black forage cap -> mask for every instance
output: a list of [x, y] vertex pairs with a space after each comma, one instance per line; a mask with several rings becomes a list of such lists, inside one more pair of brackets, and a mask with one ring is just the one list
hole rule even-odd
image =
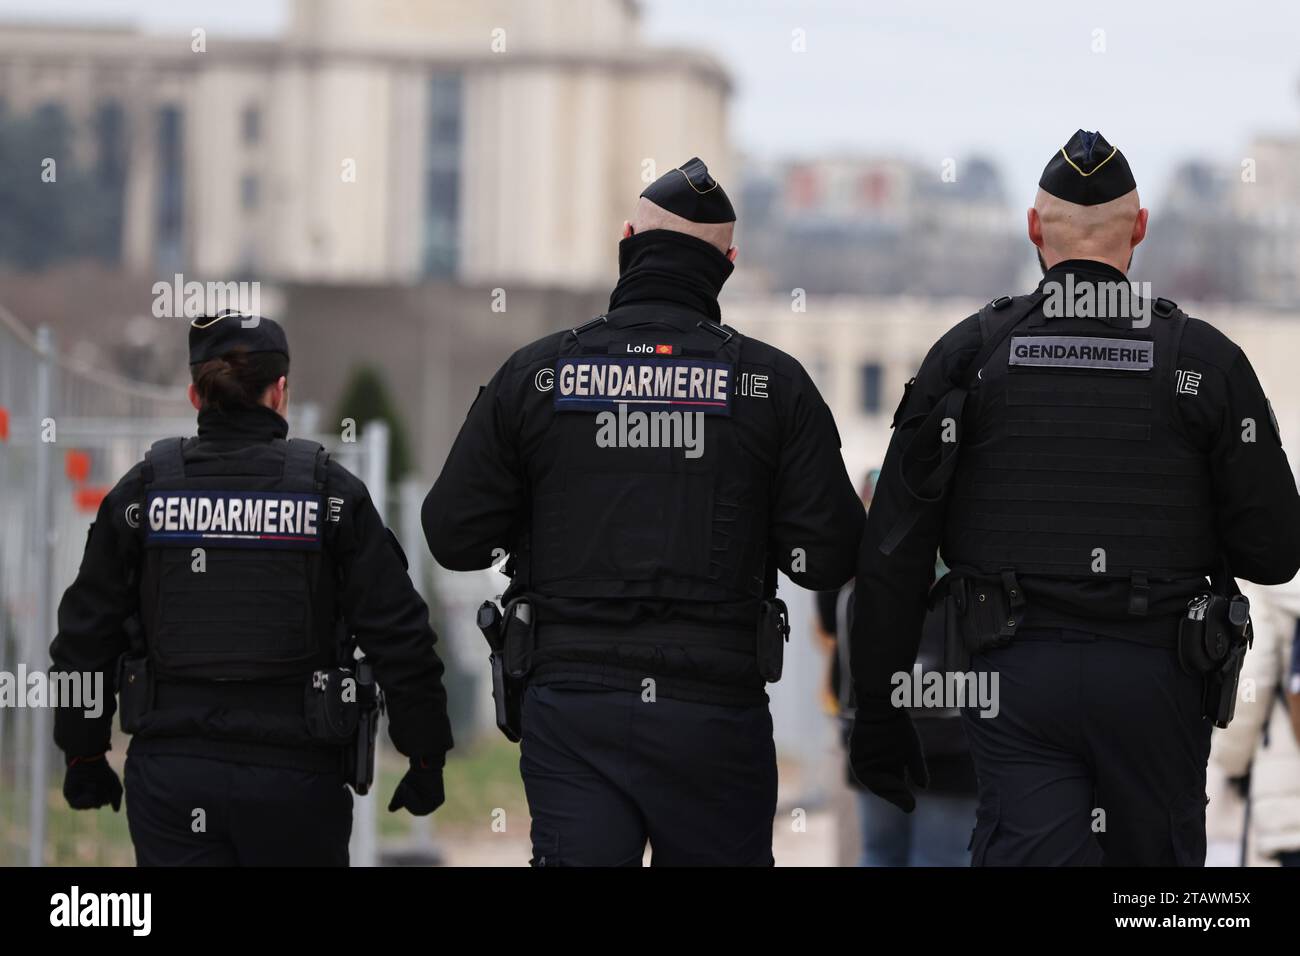
[[279, 352], [289, 357], [287, 339], [281, 325], [270, 319], [227, 310], [213, 316], [196, 318], [191, 323], [188, 340], [191, 364], [205, 362], [239, 349], [249, 352]]
[[1109, 202], [1135, 189], [1136, 183], [1126, 159], [1120, 151], [1107, 142], [1100, 132], [1091, 132], [1079, 129], [1053, 157], [1045, 167], [1039, 183], [1040, 188], [1054, 196], [1071, 203], [1088, 206]]
[[669, 212], [695, 223], [727, 223], [736, 221], [735, 211], [722, 186], [712, 177], [703, 161], [696, 157], [656, 179], [640, 195]]

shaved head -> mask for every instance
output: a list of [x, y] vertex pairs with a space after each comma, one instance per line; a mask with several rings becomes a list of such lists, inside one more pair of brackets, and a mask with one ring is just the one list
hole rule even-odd
[[1136, 189], [1108, 202], [1091, 205], [1081, 205], [1065, 201], [1039, 188], [1033, 208], [1028, 213], [1030, 239], [1039, 249], [1044, 268], [1049, 268], [1058, 262], [1069, 259], [1091, 259], [1110, 263], [1122, 271], [1127, 271], [1134, 247], [1144, 239], [1148, 212], [1141, 207]]
[[702, 240], [712, 245], [725, 255], [731, 250], [735, 223], [696, 223], [668, 211], [642, 196], [638, 201], [630, 224], [637, 234], [660, 229], [683, 233]]

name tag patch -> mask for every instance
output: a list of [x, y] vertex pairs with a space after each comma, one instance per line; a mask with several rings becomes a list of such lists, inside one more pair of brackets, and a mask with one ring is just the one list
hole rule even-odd
[[1148, 372], [1154, 368], [1154, 342], [1148, 340], [1093, 336], [1012, 336], [1008, 365], [1110, 370], [1129, 372]]
[[730, 364], [700, 359], [623, 358], [597, 355], [558, 358], [554, 380], [554, 407], [556, 411], [589, 411], [612, 410], [619, 404], [730, 416], [734, 377]]
[[648, 342], [619, 342], [609, 344], [607, 354], [611, 355], [628, 356], [654, 355], [659, 356], [672, 356], [680, 354], [680, 347], [675, 344]]
[[296, 493], [253, 492], [162, 491], [149, 493], [145, 511], [146, 544], [157, 546], [206, 545], [211, 547], [301, 550], [318, 550], [321, 545], [321, 498], [316, 495]]

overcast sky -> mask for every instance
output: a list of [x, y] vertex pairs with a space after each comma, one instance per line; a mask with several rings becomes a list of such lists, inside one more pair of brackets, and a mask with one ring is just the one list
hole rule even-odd
[[[1012, 200], [1030, 202], [1041, 166], [1077, 127], [1099, 129], [1126, 153], [1148, 201], [1157, 199], [1174, 164], [1197, 154], [1236, 170], [1255, 133], [1300, 131], [1300, 3], [1259, 0], [1143, 0], [1098, 0], [1069, 4], [1025, 0], [973, 3], [968, 0], [643, 0], [645, 34], [651, 41], [706, 48], [731, 69], [736, 86], [732, 118], [734, 142], [748, 154], [769, 158], [891, 151], [939, 168], [944, 159], [982, 151], [1003, 167]], [[199, 20], [211, 31], [275, 32], [284, 20], [284, 0], [0, 0], [0, 16], [127, 19], [154, 30], [185, 29]], [[806, 31], [806, 53], [791, 51], [795, 29]], [[1096, 30], [1104, 31], [1105, 52], [1093, 52]]]
[[[1225, 4], [1198, 0], [1061, 3], [1034, 0], [895, 2], [836, 0], [650, 0], [646, 25], [652, 37], [680, 42], [700, 35], [732, 68], [738, 86], [733, 118], [736, 142], [762, 155], [804, 155], [832, 151], [895, 150], [939, 168], [943, 158], [980, 150], [1002, 165], [1012, 198], [1031, 202], [1038, 175], [1053, 151], [1078, 128], [1098, 129], [1125, 152], [1147, 199], [1155, 199], [1175, 163], [1198, 154], [1237, 168], [1252, 135], [1264, 131], [1300, 133], [1300, 4], [1241, 0]], [[790, 53], [791, 30], [807, 30], [807, 53]], [[1105, 53], [1093, 53], [1094, 29], [1104, 30]]]

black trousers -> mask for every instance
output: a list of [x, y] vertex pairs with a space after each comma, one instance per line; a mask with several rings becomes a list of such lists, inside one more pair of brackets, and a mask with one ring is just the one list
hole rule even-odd
[[153, 754], [128, 756], [125, 771], [127, 818], [139, 866], [347, 866], [352, 820], [352, 796], [339, 775], [273, 767], [247, 765], [206, 758]]
[[772, 865], [772, 823], [776, 807], [777, 773], [771, 718], [767, 705], [739, 708], [663, 699], [648, 703], [637, 693], [615, 690], [574, 690], [532, 686], [526, 691], [522, 712], [521, 771], [532, 818], [533, 865], [640, 865], [648, 840], [654, 865]]
[[998, 714], [983, 718], [973, 706], [962, 710], [979, 780], [979, 807], [971, 844], [973, 865], [1116, 865], [1203, 866], [1206, 852], [1205, 792], [1211, 723], [1200, 715], [1201, 679], [1182, 672], [1174, 651], [1067, 630], [1024, 631], [1011, 645], [974, 657], [973, 670], [997, 676]]

